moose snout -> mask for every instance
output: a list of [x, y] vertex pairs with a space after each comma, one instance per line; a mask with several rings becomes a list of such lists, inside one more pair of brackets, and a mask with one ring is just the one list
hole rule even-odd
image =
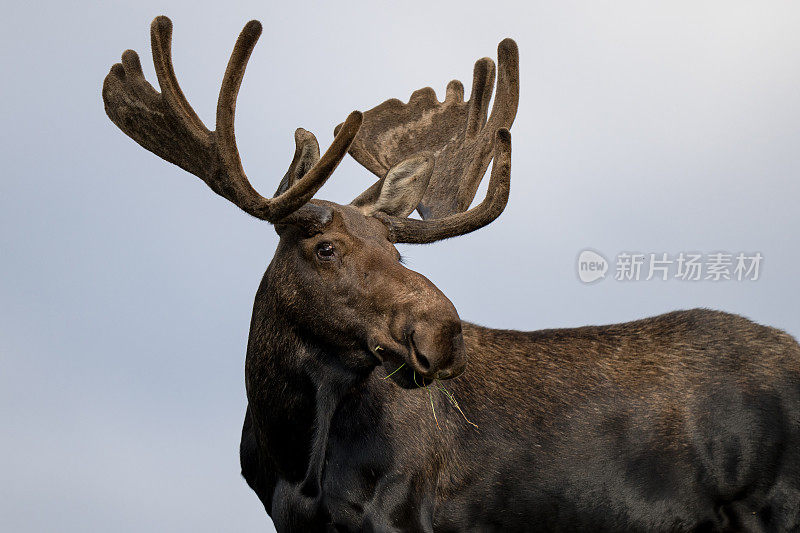
[[[396, 262], [389, 271], [392, 275], [388, 280], [387, 287], [393, 287], [395, 295], [389, 326], [389, 332], [392, 343], [389, 350], [395, 357], [399, 355], [403, 359], [402, 364], [414, 373], [405, 371], [400, 375], [408, 378], [397, 378], [410, 387], [423, 385], [423, 380], [450, 379], [463, 373], [467, 364], [467, 354], [462, 331], [462, 322], [454, 305], [432, 282], [422, 275], [407, 268]], [[392, 373], [397, 367], [388, 369]]]
[[432, 379], [448, 379], [458, 376], [464, 371], [466, 364], [466, 354], [460, 320], [443, 322], [419, 322], [412, 327], [408, 333], [407, 338], [409, 353], [409, 363], [412, 369], [423, 378]]

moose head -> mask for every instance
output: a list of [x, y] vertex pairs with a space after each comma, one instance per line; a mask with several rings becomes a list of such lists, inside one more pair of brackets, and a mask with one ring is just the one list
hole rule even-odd
[[[517, 45], [510, 39], [500, 42], [498, 88], [491, 114], [487, 111], [494, 87], [495, 64], [486, 57], [475, 63], [471, 97], [465, 102], [463, 84], [454, 80], [448, 85], [445, 100], [440, 103], [430, 87], [414, 92], [407, 104], [391, 99], [365, 113], [353, 112], [336, 128], [334, 140], [322, 157], [314, 134], [299, 128], [295, 133], [295, 155], [273, 198], [263, 197], [252, 187], [242, 167], [234, 132], [236, 99], [249, 57], [263, 29], [257, 20], [246, 24], [236, 43], [223, 78], [216, 111], [216, 129], [210, 132], [193, 110], [179, 87], [171, 62], [171, 21], [164, 16], [154, 19], [151, 28], [152, 53], [161, 93], [157, 92], [144, 78], [137, 53], [127, 50], [105, 79], [102, 93], [107, 114], [120, 129], [147, 150], [199, 177], [213, 190], [249, 214], [273, 224], [281, 239], [266, 275], [255, 304], [283, 317], [282, 323], [334, 354], [345, 368], [362, 373], [382, 364], [395, 382], [405, 387], [420, 379], [446, 379], [459, 375], [467, 365], [460, 318], [452, 303], [426, 277], [403, 266], [395, 243], [430, 243], [474, 231], [492, 222], [504, 209], [509, 196], [511, 144], [509, 130], [516, 113], [519, 89]], [[348, 152], [379, 178], [376, 182], [347, 206], [312, 198]], [[492, 158], [493, 163], [486, 197], [479, 205], [469, 208]], [[409, 218], [416, 209], [422, 218]]]

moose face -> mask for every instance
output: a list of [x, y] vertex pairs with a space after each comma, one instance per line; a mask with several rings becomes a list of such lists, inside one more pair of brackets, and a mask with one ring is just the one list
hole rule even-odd
[[[427, 278], [402, 266], [394, 243], [429, 243], [469, 233], [490, 223], [503, 212], [509, 197], [511, 148], [510, 128], [516, 113], [519, 94], [518, 54], [516, 44], [508, 38], [498, 45], [497, 92], [490, 112], [496, 70], [494, 61], [484, 57], [475, 63], [471, 96], [465, 101], [463, 84], [455, 80], [449, 83], [442, 102], [430, 87], [413, 92], [407, 104], [393, 98], [364, 113], [354, 111], [335, 131], [333, 142], [322, 156], [315, 136], [302, 128], [295, 131], [295, 155], [274, 196], [265, 198], [254, 189], [242, 167], [234, 132], [236, 99], [250, 55], [263, 29], [258, 21], [249, 21], [238, 37], [224, 75], [217, 104], [216, 129], [211, 132], [195, 113], [178, 84], [171, 58], [172, 22], [162, 15], [151, 23], [152, 53], [161, 93], [145, 80], [138, 54], [128, 49], [105, 77], [102, 94], [107, 115], [121, 130], [146, 149], [202, 179], [212, 190], [254, 217], [272, 223], [281, 237], [277, 252], [266, 274], [269, 290], [258, 297], [271, 300], [277, 311], [290, 318], [287, 327], [297, 328], [303, 338], [339, 356], [347, 368], [362, 370], [383, 364], [398, 384], [411, 385], [416, 379], [445, 379], [462, 373], [466, 363], [459, 316], [452, 304]], [[348, 152], [379, 179], [347, 206], [312, 199]], [[469, 208], [491, 160], [492, 169], [484, 201]], [[410, 218], [415, 210], [422, 218]]]
[[395, 382], [403, 386], [422, 384], [424, 380], [452, 378], [463, 372], [466, 362], [460, 319], [454, 306], [435, 285], [422, 275], [402, 266], [400, 254], [388, 238], [388, 227], [377, 218], [364, 214], [358, 208], [314, 200], [313, 206], [319, 209], [325, 223], [277, 225], [280, 241], [267, 275], [276, 299], [277, 312], [285, 313], [296, 327], [342, 357], [346, 366], [355, 369], [367, 369], [382, 364]]

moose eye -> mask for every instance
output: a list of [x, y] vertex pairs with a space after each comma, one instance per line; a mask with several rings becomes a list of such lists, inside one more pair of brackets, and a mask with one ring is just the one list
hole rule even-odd
[[317, 245], [316, 250], [317, 257], [321, 260], [325, 261], [329, 261], [334, 259], [335, 255], [335, 247], [330, 242], [324, 242]]

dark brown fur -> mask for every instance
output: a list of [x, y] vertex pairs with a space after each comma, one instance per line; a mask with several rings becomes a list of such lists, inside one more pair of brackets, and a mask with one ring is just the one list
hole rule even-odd
[[[297, 129], [295, 156], [273, 199], [258, 195], [242, 170], [233, 130], [236, 97], [248, 58], [262, 29], [257, 21], [248, 22], [237, 41], [220, 89], [215, 132], [205, 127], [188, 104], [176, 81], [170, 58], [171, 22], [159, 16], [150, 29], [160, 93], [145, 81], [137, 54], [128, 50], [106, 78], [102, 92], [109, 118], [139, 144], [201, 178], [210, 188], [255, 217], [274, 223], [281, 242], [256, 294], [245, 369], [248, 404], [241, 440], [242, 473], [281, 532], [431, 531], [800, 531], [800, 346], [789, 335], [734, 315], [708, 310], [681, 311], [624, 324], [531, 332], [494, 330], [462, 322], [451, 302], [425, 277], [402, 266], [394, 242], [428, 243], [479, 229], [496, 218], [506, 206], [510, 184], [510, 127], [516, 113], [519, 87], [517, 48], [511, 39], [500, 42], [498, 88], [491, 114], [487, 111], [494, 84], [494, 65], [487, 57], [476, 62], [471, 99], [463, 102], [463, 85], [452, 81], [442, 103], [429, 88], [415, 92], [407, 105], [392, 99], [363, 114], [352, 112], [323, 156], [312, 133]], [[380, 179], [349, 206], [311, 199], [348, 151]], [[491, 158], [495, 159], [484, 202], [468, 209]], [[423, 220], [407, 218], [417, 208]]]
[[[296, 268], [285, 268], [283, 255], [306, 237], [286, 233], [256, 297], [246, 372], [250, 405], [243, 432], [243, 473], [281, 530], [324, 530], [334, 524], [338, 531], [382, 530], [463, 531], [683, 531], [790, 530], [800, 523], [800, 347], [789, 335], [735, 315], [702, 309], [676, 312], [624, 324], [529, 332], [490, 329], [461, 322], [468, 366], [462, 375], [443, 382], [419, 379], [420, 389], [403, 369], [384, 380], [398, 365], [387, 361], [380, 369], [360, 368], [327, 343], [337, 335], [334, 326], [316, 342], [292, 331], [299, 325], [317, 323], [319, 307], [312, 305], [307, 315], [286, 314], [282, 294], [295, 284]], [[331, 223], [340, 239], [346, 226], [358, 239], [372, 239], [352, 208], [327, 204], [350, 225]], [[395, 254], [384, 244], [376, 255], [386, 254], [385, 269]], [[452, 405], [440, 386], [455, 396], [461, 410]], [[376, 280], [372, 290], [381, 291], [386, 285]], [[328, 239], [326, 230], [313, 239]], [[318, 287], [311, 278], [301, 284]], [[402, 285], [390, 289], [402, 295]]]

